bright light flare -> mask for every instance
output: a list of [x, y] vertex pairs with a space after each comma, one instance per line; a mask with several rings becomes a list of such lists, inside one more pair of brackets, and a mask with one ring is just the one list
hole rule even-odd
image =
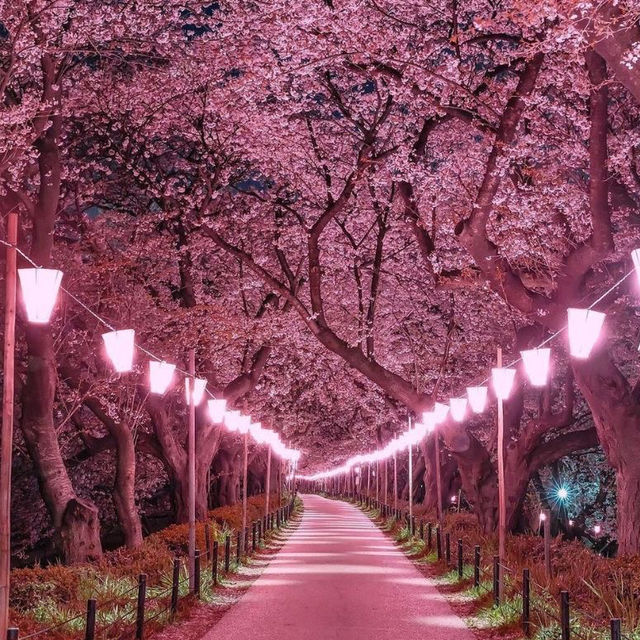
[[234, 432], [238, 431], [239, 425], [239, 421], [241, 417], [240, 411], [236, 410], [229, 410], [225, 412], [224, 421], [224, 425], [230, 432]]
[[436, 424], [440, 424], [446, 420], [449, 410], [448, 405], [442, 403], [436, 402], [434, 406], [433, 413], [435, 420]]
[[40, 324], [48, 323], [55, 305], [63, 274], [59, 270], [39, 268], [17, 269], [28, 320], [33, 323]]
[[175, 369], [175, 365], [163, 361], [159, 362], [153, 360], [149, 362], [150, 386], [150, 391], [154, 394], [163, 395], [168, 389], [172, 382]]
[[195, 378], [193, 381], [193, 392], [191, 389], [191, 382], [190, 378], [185, 378], [185, 398], [188, 405], [191, 404], [198, 406], [202, 401], [206, 387], [207, 382], [205, 379]]
[[568, 308], [568, 324], [569, 346], [571, 355], [576, 358], [581, 359], [585, 359], [589, 356], [594, 345], [598, 338], [605, 319], [605, 314], [589, 309]]
[[207, 404], [208, 406], [209, 416], [213, 423], [219, 424], [223, 422], [225, 417], [226, 405], [227, 404], [225, 399], [214, 399], [209, 400]]
[[467, 410], [467, 398], [451, 398], [449, 403], [450, 407], [450, 412], [453, 419], [458, 423], [463, 422], [466, 416]]
[[467, 387], [467, 391], [468, 401], [473, 413], [479, 414], [485, 411], [487, 403], [488, 388], [485, 386], [475, 386], [471, 387]]
[[512, 368], [507, 368], [501, 367], [492, 369], [492, 377], [493, 387], [497, 397], [501, 400], [507, 400], [511, 393], [515, 378], [516, 370]]
[[115, 370], [120, 373], [128, 372], [132, 369], [135, 344], [135, 331], [131, 329], [125, 330], [116, 330], [102, 334], [102, 336], [107, 354], [111, 361]]
[[524, 367], [531, 384], [535, 387], [544, 387], [547, 383], [550, 364], [550, 358], [551, 350], [547, 348], [538, 348], [540, 349], [523, 350], [521, 353]]

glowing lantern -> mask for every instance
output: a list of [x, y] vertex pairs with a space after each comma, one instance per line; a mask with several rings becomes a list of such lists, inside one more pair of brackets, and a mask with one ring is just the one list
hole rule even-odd
[[445, 421], [446, 418], [449, 411], [448, 405], [442, 403], [436, 402], [434, 406], [433, 412], [436, 424], [439, 424]]
[[584, 309], [568, 308], [568, 322], [569, 342], [570, 352], [573, 357], [581, 359], [586, 359], [589, 355], [598, 337], [605, 318], [605, 314], [588, 309]]
[[105, 345], [106, 351], [116, 371], [121, 373], [129, 371], [132, 369], [135, 341], [135, 330], [117, 330], [101, 334]]
[[515, 378], [516, 370], [511, 368], [504, 368], [492, 368], [492, 374], [493, 386], [497, 397], [501, 400], [507, 400], [511, 392]]
[[450, 410], [452, 418], [457, 422], [462, 422], [465, 418], [467, 407], [467, 398], [450, 398]]
[[598, 535], [601, 533], [601, 526], [597, 524], [593, 528], [595, 534]]
[[238, 430], [242, 435], [247, 434], [251, 425], [251, 420], [250, 416], [241, 415], [238, 421]]
[[32, 323], [44, 324], [49, 322], [57, 297], [63, 273], [59, 270], [39, 268], [30, 268], [26, 269], [17, 269], [28, 319]]
[[233, 432], [238, 430], [238, 423], [241, 416], [240, 411], [236, 410], [230, 410], [225, 413], [224, 419], [224, 423], [228, 430]]
[[175, 368], [175, 365], [166, 362], [150, 361], [149, 363], [150, 381], [150, 389], [151, 393], [162, 395], [167, 391], [172, 381]]
[[189, 378], [185, 378], [185, 396], [187, 404], [191, 404], [192, 401], [195, 406], [200, 404], [203, 398], [207, 382], [205, 379], [194, 378], [193, 383], [193, 391], [191, 391], [191, 382]]
[[532, 385], [536, 387], [541, 387], [546, 385], [548, 376], [550, 361], [550, 349], [545, 348], [520, 351], [525, 370]]
[[207, 402], [210, 417], [213, 422], [218, 424], [223, 422], [225, 416], [226, 404], [226, 399], [211, 399]]
[[486, 408], [488, 388], [485, 386], [475, 386], [473, 387], [467, 387], [468, 402], [473, 412], [477, 414], [482, 413]]
[[258, 444], [262, 444], [266, 442], [265, 435], [265, 430], [262, 429], [260, 421], [257, 423], [251, 423], [249, 427], [249, 432], [252, 437]]
[[541, 512], [539, 516], [539, 520], [542, 522], [544, 522], [545, 521], [547, 517], [545, 513], [543, 512]]
[[457, 498], [454, 494], [453, 496], [451, 496], [450, 501], [453, 505], [454, 504], [457, 502]]
[[434, 430], [436, 425], [436, 421], [435, 416], [433, 411], [429, 412], [424, 412], [422, 415], [422, 422], [426, 428], [428, 433], [430, 433]]
[[631, 252], [633, 262], [638, 280], [640, 283], [640, 249], [636, 249]]

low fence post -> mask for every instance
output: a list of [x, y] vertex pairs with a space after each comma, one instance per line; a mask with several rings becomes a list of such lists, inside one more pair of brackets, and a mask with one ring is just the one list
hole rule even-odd
[[475, 544], [474, 551], [474, 575], [473, 582], [475, 588], [479, 587], [480, 583], [480, 546]]
[[236, 535], [236, 564], [240, 566], [241, 552], [241, 533], [239, 530]]
[[459, 538], [457, 546], [457, 556], [458, 580], [462, 580], [463, 576], [463, 546], [462, 539]]
[[499, 570], [499, 556], [493, 556], [493, 588], [494, 602], [495, 606], [499, 606], [500, 602], [500, 593]]
[[94, 640], [95, 636], [96, 612], [96, 599], [89, 599], [87, 602], [86, 618], [85, 633], [85, 640]]
[[523, 632], [526, 637], [530, 637], [530, 574], [529, 569], [523, 569], [522, 588], [522, 626]]
[[211, 565], [212, 579], [213, 585], [218, 585], [218, 564], [219, 548], [219, 544], [217, 540], [213, 544], [212, 564]]
[[208, 522], [205, 522], [204, 528], [205, 544], [205, 556], [208, 556], [210, 552], [211, 546], [211, 540], [210, 527]]
[[450, 538], [450, 534], [448, 531], [445, 535], [445, 558], [447, 566], [449, 566], [451, 562], [451, 555]]
[[424, 541], [425, 536], [424, 535], [424, 521], [422, 520], [420, 520], [420, 527], [419, 529], [420, 539]]
[[177, 613], [179, 592], [179, 582], [180, 566], [180, 562], [178, 558], [174, 558], [173, 563], [172, 583], [171, 598], [171, 613], [173, 617]]
[[249, 545], [249, 529], [247, 526], [244, 531], [244, 551], [245, 555], [248, 555]]
[[136, 640], [143, 640], [144, 634], [144, 621], [145, 613], [146, 591], [146, 582], [147, 578], [146, 574], [140, 574], [138, 581], [137, 609], [136, 622]]
[[437, 555], [437, 559], [440, 560], [442, 559], [442, 544], [440, 527], [438, 526], [436, 529], [436, 539]]
[[7, 631], [7, 640], [18, 640], [19, 636], [19, 630], [16, 628], [9, 628]]
[[611, 640], [621, 640], [622, 636], [621, 631], [621, 620], [617, 618], [613, 618], [610, 622]]
[[415, 536], [416, 530], [416, 525], [415, 516], [412, 516], [411, 519], [411, 535], [414, 536]]
[[428, 550], [432, 550], [432, 523], [428, 521], [427, 526], [427, 537], [428, 541], [427, 546], [428, 546]]
[[560, 608], [561, 630], [561, 636], [562, 640], [570, 640], [570, 622], [569, 599], [569, 595], [568, 591], [560, 591]]
[[256, 524], [255, 520], [252, 524], [252, 551], [255, 552], [256, 548]]
[[196, 549], [194, 557], [194, 591], [197, 598], [201, 597], [200, 596], [201, 580], [201, 559], [200, 550]]
[[229, 572], [230, 562], [230, 546], [231, 544], [230, 535], [227, 535], [225, 541], [225, 572], [227, 573]]

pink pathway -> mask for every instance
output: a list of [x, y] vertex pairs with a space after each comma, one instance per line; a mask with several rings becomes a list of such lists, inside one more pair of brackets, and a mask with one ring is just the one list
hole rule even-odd
[[303, 498], [305, 507], [301, 524], [240, 601], [204, 636], [203, 640], [375, 640], [381, 639], [424, 640], [473, 640], [472, 634], [438, 591], [364, 514], [351, 505], [306, 494]]

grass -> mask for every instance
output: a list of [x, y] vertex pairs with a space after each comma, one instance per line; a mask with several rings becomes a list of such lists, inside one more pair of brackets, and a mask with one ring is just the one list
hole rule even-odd
[[[92, 598], [97, 600], [97, 634], [105, 640], [119, 638], [130, 631], [135, 621], [138, 583], [137, 576], [142, 573], [147, 574], [147, 600], [146, 615], [149, 631], [160, 628], [171, 622], [170, 603], [174, 558], [182, 559], [179, 577], [179, 612], [185, 614], [196, 601], [189, 593], [188, 574], [186, 564], [188, 544], [188, 525], [173, 525], [146, 538], [140, 548], [135, 550], [121, 549], [106, 554], [101, 561], [93, 564], [65, 566], [56, 563], [49, 566], [14, 570], [11, 576], [10, 615], [11, 626], [19, 627], [21, 637], [63, 623], [60, 627], [42, 636], [56, 640], [75, 640], [84, 637], [86, 602]], [[209, 562], [203, 557], [201, 568], [201, 602], [217, 605], [227, 605], [230, 599], [223, 589], [233, 589], [235, 585], [231, 577], [240, 569], [235, 556], [235, 527], [240, 527], [242, 522], [242, 505], [238, 504], [211, 511], [209, 525], [212, 539], [219, 542], [218, 589], [213, 584]], [[248, 501], [248, 522], [261, 518], [264, 510], [264, 496], [254, 496]], [[231, 535], [232, 551], [229, 574], [224, 574], [224, 542], [227, 535]], [[196, 546], [205, 552], [205, 523], [198, 523], [196, 529]], [[267, 542], [274, 536], [269, 532]], [[275, 505], [275, 496], [270, 502]], [[296, 509], [302, 504], [298, 500]]]

